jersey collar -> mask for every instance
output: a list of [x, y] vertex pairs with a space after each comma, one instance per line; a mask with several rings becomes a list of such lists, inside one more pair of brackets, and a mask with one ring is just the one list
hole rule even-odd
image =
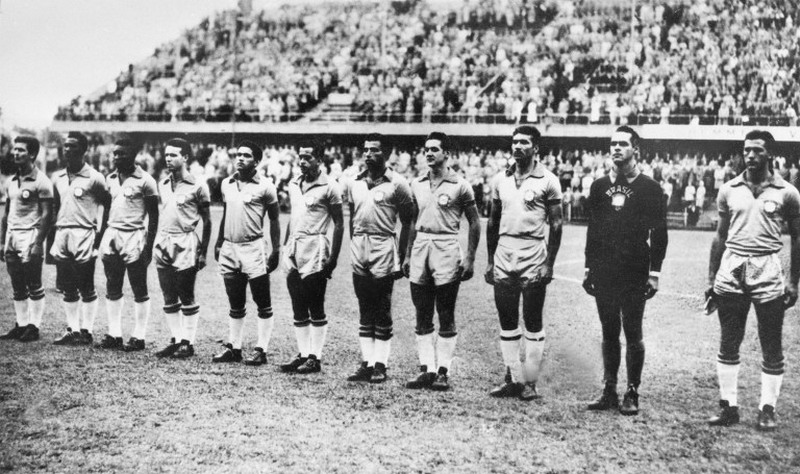
[[[137, 179], [141, 179], [143, 177], [144, 173], [143, 169], [138, 165], [135, 165], [134, 170], [131, 176]], [[119, 171], [115, 171], [109, 175], [108, 178], [111, 179], [118, 179], [119, 177]]]
[[[537, 160], [534, 165], [530, 172], [520, 178], [524, 180], [529, 177], [540, 178], [544, 178], [544, 168], [542, 162]], [[516, 162], [513, 162], [506, 170], [506, 176], [510, 177], [515, 175], [516, 171]]]
[[[625, 181], [629, 184], [633, 182], [641, 173], [638, 164], [632, 168], [632, 170], [624, 175]], [[609, 170], [609, 177], [612, 183], [616, 182], [618, 175], [613, 168]]]
[[32, 170], [28, 175], [21, 176], [18, 171], [12, 179], [12, 180], [16, 180], [20, 182], [25, 181], [34, 181], [37, 179], [39, 171], [37, 167], [33, 166]]
[[[786, 184], [785, 180], [781, 176], [776, 173], [772, 172], [770, 176], [764, 183], [764, 187], [772, 187], [777, 189], [781, 189], [785, 188]], [[746, 171], [745, 171], [729, 181], [732, 187], [741, 186], [746, 186], [747, 182], [745, 176]]]
[[[458, 176], [456, 172], [452, 168], [448, 167], [443, 175], [442, 181], [446, 181], [455, 184], [458, 182]], [[420, 182], [430, 180], [430, 171], [424, 175], [419, 178]]]

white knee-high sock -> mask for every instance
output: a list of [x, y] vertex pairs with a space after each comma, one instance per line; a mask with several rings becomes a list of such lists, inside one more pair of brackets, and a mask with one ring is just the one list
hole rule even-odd
[[232, 346], [233, 349], [242, 349], [242, 342], [244, 323], [244, 318], [229, 318], [229, 342]]
[[18, 301], [14, 300], [13, 304], [15, 311], [16, 318], [16, 322], [19, 327], [25, 327], [29, 322], [29, 304], [28, 299]]
[[501, 338], [500, 345], [504, 363], [510, 371], [513, 382], [523, 382], [524, 380], [521, 368], [520, 352], [521, 340], [521, 330], [518, 328], [510, 331], [501, 330]]
[[113, 337], [122, 337], [122, 329], [121, 316], [124, 305], [124, 297], [117, 300], [112, 300], [106, 299], [106, 303], [108, 324], [108, 334]]
[[194, 314], [192, 315], [185, 315], [180, 318], [182, 323], [181, 334], [180, 338], [176, 337], [176, 342], [179, 342], [181, 340], [187, 340], [190, 344], [194, 344], [196, 337], [197, 330], [199, 322], [199, 314]]
[[28, 324], [32, 324], [38, 328], [42, 323], [45, 306], [45, 297], [37, 300], [29, 300], [29, 309], [28, 307], [29, 317]]
[[385, 340], [375, 339], [374, 353], [373, 355], [374, 359], [374, 363], [381, 363], [387, 366], [391, 348], [391, 340]]
[[740, 365], [738, 363], [734, 365], [724, 364], [717, 362], [717, 370], [720, 394], [720, 399], [728, 401], [730, 406], [738, 406], [738, 401], [737, 397], [738, 391], [738, 377]]
[[763, 409], [764, 405], [769, 405], [775, 408], [777, 403], [777, 400], [779, 396], [782, 383], [783, 375], [775, 375], [767, 374], [762, 372], [761, 377], [761, 394], [759, 406], [759, 410]]
[[538, 381], [542, 361], [545, 342], [545, 331], [544, 330], [534, 333], [525, 331], [524, 335], [525, 349], [525, 354], [524, 371], [525, 381], [534, 383]]
[[374, 345], [375, 340], [371, 337], [359, 337], [359, 341], [362, 354], [362, 361], [367, 362], [368, 366], [374, 366], [374, 359], [375, 343]]
[[427, 372], [436, 372], [436, 353], [434, 333], [430, 333], [423, 335], [417, 335], [416, 338], [420, 366], [425, 366]]
[[90, 302], [81, 302], [81, 320], [80, 329], [84, 329], [90, 333], [92, 333], [94, 324], [97, 314], [99, 307], [99, 299], [95, 299]]
[[303, 326], [294, 326], [294, 329], [298, 347], [298, 351], [301, 357], [307, 357], [311, 351], [311, 328], [310, 324], [307, 324]]
[[70, 330], [74, 331], [78, 331], [80, 326], [79, 309], [79, 301], [72, 302], [68, 302], [64, 301], [63, 304], [66, 316], [66, 323]]
[[263, 348], [265, 353], [268, 349], [274, 327], [274, 317], [267, 318], [258, 318], [257, 328], [258, 334], [257, 347]]
[[150, 318], [151, 310], [150, 300], [141, 302], [137, 302], [134, 304], [135, 326], [131, 336], [141, 340], [146, 340], [146, 334], [149, 318]]
[[175, 342], [180, 342], [182, 337], [182, 316], [179, 312], [171, 313], [166, 313], [165, 311], [164, 315], [171, 337], [174, 338]]
[[[439, 368], [443, 368], [449, 371], [453, 360], [458, 336], [456, 335], [447, 338], [439, 336], [436, 345], [436, 356]], [[433, 371], [430, 368], [429, 371]]]
[[328, 326], [326, 325], [317, 326], [311, 325], [311, 332], [310, 353], [315, 355], [318, 359], [322, 359], [322, 352], [326, 339]]

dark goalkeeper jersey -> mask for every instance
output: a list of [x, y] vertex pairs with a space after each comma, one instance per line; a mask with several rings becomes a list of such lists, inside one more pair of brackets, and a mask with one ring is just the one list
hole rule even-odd
[[631, 273], [646, 276], [649, 270], [659, 271], [665, 255], [668, 240], [666, 226], [666, 209], [660, 185], [647, 176], [640, 174], [629, 184], [624, 176], [618, 176], [613, 184], [608, 175], [593, 182], [588, 200], [589, 220], [585, 253], [587, 266], [591, 271], [606, 274]]

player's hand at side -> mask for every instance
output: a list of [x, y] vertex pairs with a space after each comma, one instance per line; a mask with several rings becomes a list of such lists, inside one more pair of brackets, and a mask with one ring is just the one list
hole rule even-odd
[[491, 263], [487, 265], [487, 268], [484, 274], [484, 278], [486, 282], [490, 285], [494, 285], [495, 284], [494, 275], [494, 265], [495, 264]]
[[5, 262], [5, 246], [4, 244], [0, 244], [0, 262]]
[[659, 286], [659, 277], [650, 275], [645, 285], [644, 297], [645, 301], [651, 299], [658, 292]]
[[274, 271], [278, 266], [279, 262], [280, 252], [278, 249], [274, 249], [268, 258], [267, 263], [267, 272], [270, 273]]
[[401, 268], [402, 274], [407, 278], [411, 277], [410, 276], [410, 257], [406, 257], [403, 262]]
[[471, 279], [474, 275], [474, 262], [470, 261], [466, 261], [461, 263], [459, 267], [460, 281], [466, 281]]
[[784, 308], [786, 309], [790, 308], [795, 305], [798, 299], [798, 285], [790, 283], [786, 287], [784, 292], [783, 301]]
[[591, 296], [596, 296], [596, 290], [594, 282], [594, 278], [591, 271], [586, 270], [582, 285], [586, 293]]
[[150, 264], [152, 257], [152, 249], [145, 246], [145, 248], [143, 249], [139, 260], [146, 266]]
[[214, 257], [215, 261], [219, 262], [220, 257], [221, 245], [222, 244], [216, 244], [214, 248]]
[[34, 242], [32, 246], [30, 248], [30, 252], [29, 254], [31, 258], [42, 258], [44, 253], [42, 244]]
[[198, 252], [196, 260], [196, 267], [198, 271], [203, 269], [206, 265], [206, 257], [205, 253], [199, 250], [198, 251]]
[[333, 258], [327, 257], [329, 258], [324, 259], [322, 263], [322, 268], [321, 272], [326, 279], [331, 279], [334, 271], [337, 265], [337, 260]]
[[551, 283], [553, 278], [553, 269], [552, 265], [546, 262], [541, 268], [539, 274], [539, 278], [538, 285], [545, 286]]

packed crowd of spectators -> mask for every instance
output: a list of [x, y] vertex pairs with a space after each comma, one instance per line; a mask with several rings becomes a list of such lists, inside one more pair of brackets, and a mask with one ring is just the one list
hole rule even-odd
[[287, 6], [268, 11], [229, 10], [215, 14], [118, 76], [106, 89], [87, 98], [79, 97], [58, 111], [58, 120], [293, 121], [308, 113], [310, 119], [323, 113], [318, 105], [332, 94], [347, 105], [348, 119], [393, 122], [435, 122], [446, 121], [518, 123], [664, 123], [796, 125], [800, 94], [796, 67], [799, 7], [793, 0], [657, 0], [637, 2], [633, 17], [628, 0], [472, 0], [451, 3], [444, 0], [408, 0], [393, 2], [335, 2]]

